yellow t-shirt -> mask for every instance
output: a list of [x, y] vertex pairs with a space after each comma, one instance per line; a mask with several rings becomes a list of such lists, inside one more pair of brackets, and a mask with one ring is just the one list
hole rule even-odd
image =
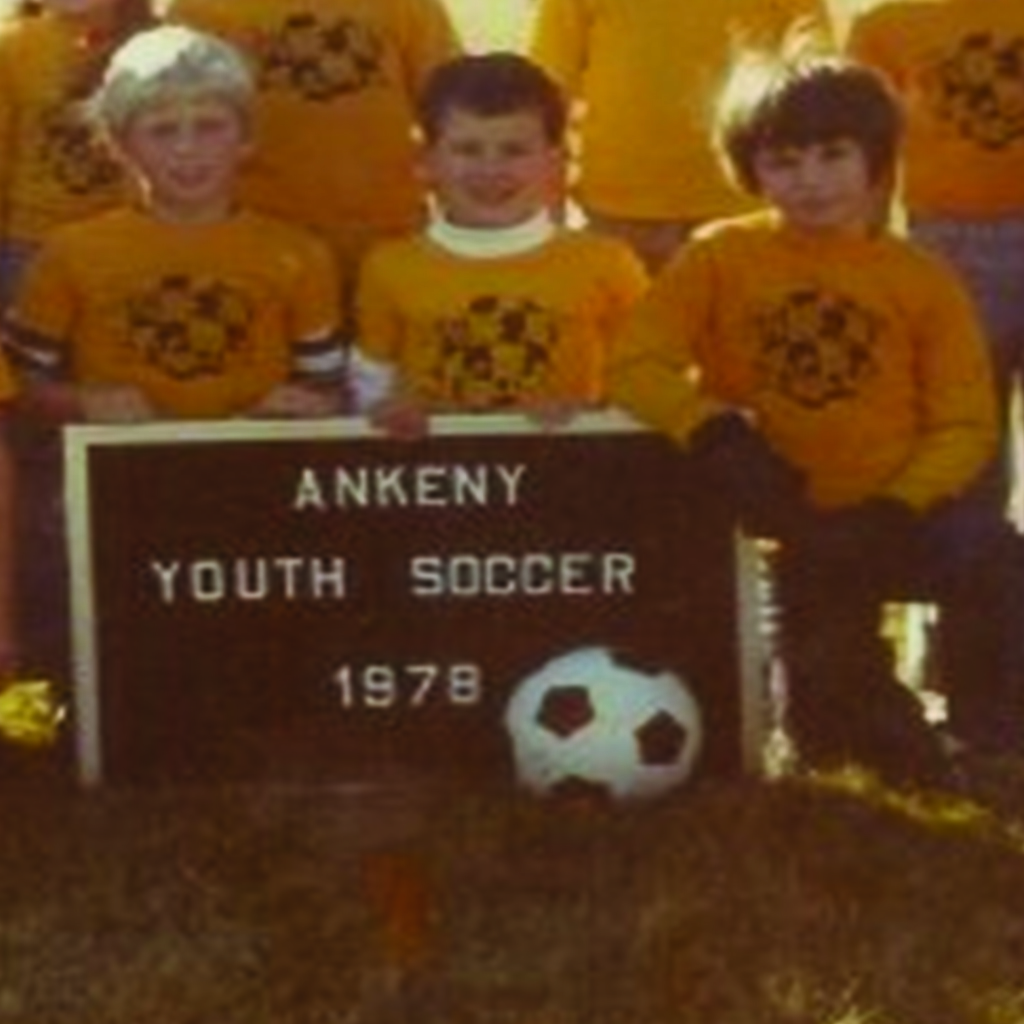
[[36, 244], [53, 226], [96, 213], [124, 201], [127, 189], [120, 169], [85, 121], [78, 105], [67, 94], [81, 59], [74, 20], [45, 12], [37, 16], [11, 18], [0, 31], [0, 207], [3, 239]]
[[399, 387], [438, 408], [485, 409], [513, 405], [530, 398], [598, 402], [604, 399], [608, 347], [625, 314], [647, 285], [645, 273], [634, 254], [620, 242], [583, 232], [559, 231], [551, 240], [524, 254], [474, 259], [449, 253], [423, 236], [381, 244], [367, 259], [359, 293], [359, 347], [365, 355], [397, 366]]
[[796, 17], [811, 15], [827, 25], [825, 4], [816, 0], [539, 0], [529, 51], [584, 109], [580, 128], [578, 198], [585, 207], [616, 217], [659, 220], [704, 220], [749, 209], [753, 202], [729, 182], [711, 142], [714, 103], [727, 72], [735, 40], [774, 41]]
[[[303, 229], [243, 211], [220, 223], [200, 225], [167, 224], [135, 209], [120, 209], [54, 231], [27, 272], [10, 313], [9, 343], [18, 360], [45, 374], [69, 377], [81, 383], [129, 383], [140, 387], [160, 412], [169, 417], [214, 418], [242, 414], [275, 386], [296, 374], [314, 376], [327, 369], [338, 326], [338, 294], [333, 262], [325, 245]], [[333, 370], [340, 369], [341, 355], [338, 349]]]
[[969, 299], [952, 271], [932, 256], [895, 237], [818, 239], [782, 226], [774, 214], [766, 213], [710, 225], [673, 260], [638, 306], [616, 344], [611, 368], [612, 399], [645, 421], [681, 440], [722, 404], [753, 410], [765, 435], [779, 452], [807, 474], [811, 495], [823, 507], [839, 506], [883, 494], [922, 509], [962, 491], [994, 454], [998, 434], [996, 404], [987, 349]]
[[173, 0], [167, 18], [219, 33], [242, 48], [252, 59], [258, 79], [257, 151], [243, 174], [242, 197], [248, 206], [312, 227], [329, 239], [346, 265], [353, 263], [374, 238], [415, 229], [423, 219], [424, 193], [414, 171], [414, 99], [431, 69], [457, 52], [458, 45], [446, 11], [438, 0], [317, 0], [313, 3], [290, 0]]
[[851, 54], [885, 72], [905, 99], [908, 126], [904, 155], [904, 199], [910, 213], [983, 219], [1024, 212], [1024, 4], [1010, 0], [904, 0], [880, 3], [853, 21], [848, 43]]

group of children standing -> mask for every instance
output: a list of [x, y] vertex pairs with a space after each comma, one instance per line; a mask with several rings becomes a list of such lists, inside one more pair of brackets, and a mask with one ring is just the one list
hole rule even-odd
[[[464, 54], [440, 0], [171, 0], [158, 11], [126, 0], [49, 0], [12, 15], [0, 38], [0, 151], [4, 224], [0, 263], [7, 365], [0, 374], [10, 445], [0, 445], [0, 524], [27, 508], [17, 545], [0, 530], [0, 567], [21, 561], [20, 590], [0, 572], [0, 673], [33, 661], [60, 671], [60, 566], [47, 561], [60, 527], [54, 453], [61, 423], [245, 416], [322, 417], [358, 412], [395, 437], [422, 437], [436, 412], [518, 409], [550, 429], [582, 409], [615, 404], [680, 442], [690, 469], [723, 496], [723, 513], [779, 543], [778, 590], [795, 743], [809, 765], [862, 761], [892, 777], [944, 782], [947, 752], [897, 678], [878, 631], [883, 604], [901, 593], [924, 594], [943, 608], [943, 659], [954, 733], [972, 750], [1005, 755], [1024, 748], [1024, 645], [1014, 620], [1024, 609], [1024, 547], [1005, 515], [998, 452], [1021, 333], [1008, 308], [1023, 289], [1000, 283], [1024, 258], [1018, 219], [1024, 215], [1024, 127], [1012, 114], [1024, 91], [1024, 29], [980, 0], [920, 4], [921, 24], [901, 25], [897, 3], [855, 22], [850, 51], [884, 70], [836, 54], [823, 9], [811, 0], [672, 5], [539, 0], [530, 54]], [[904, 197], [913, 232], [951, 261], [946, 263], [886, 229], [905, 125], [910, 143]], [[952, 187], [928, 167], [932, 146], [976, 186]], [[802, 15], [818, 16], [820, 50], [789, 28]], [[591, 229], [565, 226], [567, 199], [578, 200]], [[578, 142], [579, 188], [566, 167], [568, 130]], [[979, 104], [977, 74], [989, 58], [991, 103]], [[982, 322], [961, 279], [977, 292]]]

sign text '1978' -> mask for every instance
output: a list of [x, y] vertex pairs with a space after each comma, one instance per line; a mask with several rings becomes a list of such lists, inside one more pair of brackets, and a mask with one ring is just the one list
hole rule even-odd
[[343, 709], [416, 709], [439, 703], [452, 706], [474, 706], [480, 704], [484, 696], [484, 678], [480, 666], [472, 663], [454, 663], [445, 665], [433, 663], [394, 664], [374, 663], [358, 666], [346, 663], [339, 666], [333, 674], [332, 683], [336, 687], [339, 703]]

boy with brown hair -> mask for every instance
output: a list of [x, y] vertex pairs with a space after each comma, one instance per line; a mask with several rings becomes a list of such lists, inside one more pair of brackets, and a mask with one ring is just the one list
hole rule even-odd
[[437, 68], [420, 98], [420, 122], [424, 138], [421, 170], [434, 195], [434, 216], [423, 233], [380, 245], [367, 259], [359, 291], [356, 377], [361, 406], [389, 430], [416, 435], [425, 429], [432, 412], [520, 410], [550, 423], [606, 400], [606, 363], [610, 341], [627, 311], [646, 286], [646, 273], [628, 248], [620, 242], [556, 225], [551, 210], [561, 192], [565, 103], [556, 85], [530, 60], [509, 52], [462, 57]]
[[790, 726], [801, 758], [812, 766], [860, 761], [893, 778], [945, 779], [944, 753], [916, 702], [895, 676], [892, 657], [879, 635], [882, 605], [903, 593], [923, 589], [941, 606], [951, 728], [973, 749], [1000, 753], [1021, 747], [1024, 652], [1014, 620], [1023, 604], [1021, 540], [1005, 522], [965, 498], [996, 447], [997, 415], [991, 369], [974, 311], [954, 274], [930, 255], [877, 227], [894, 171], [902, 125], [899, 107], [881, 78], [866, 68], [830, 57], [762, 54], [740, 61], [721, 100], [719, 119], [721, 146], [738, 181], [769, 204], [769, 211], [711, 225], [680, 253], [635, 312], [617, 347], [612, 370], [613, 397], [640, 418], [675, 437], [747, 530], [779, 540], [776, 568], [783, 657], [790, 690]]

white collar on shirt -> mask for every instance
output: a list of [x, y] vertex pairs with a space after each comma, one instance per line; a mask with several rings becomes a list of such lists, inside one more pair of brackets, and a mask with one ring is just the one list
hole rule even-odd
[[433, 217], [427, 227], [426, 234], [431, 241], [452, 254], [475, 259], [497, 258], [518, 255], [540, 247], [552, 238], [557, 228], [548, 210], [542, 210], [528, 220], [516, 225], [502, 228], [474, 228], [455, 225], [438, 214]]

